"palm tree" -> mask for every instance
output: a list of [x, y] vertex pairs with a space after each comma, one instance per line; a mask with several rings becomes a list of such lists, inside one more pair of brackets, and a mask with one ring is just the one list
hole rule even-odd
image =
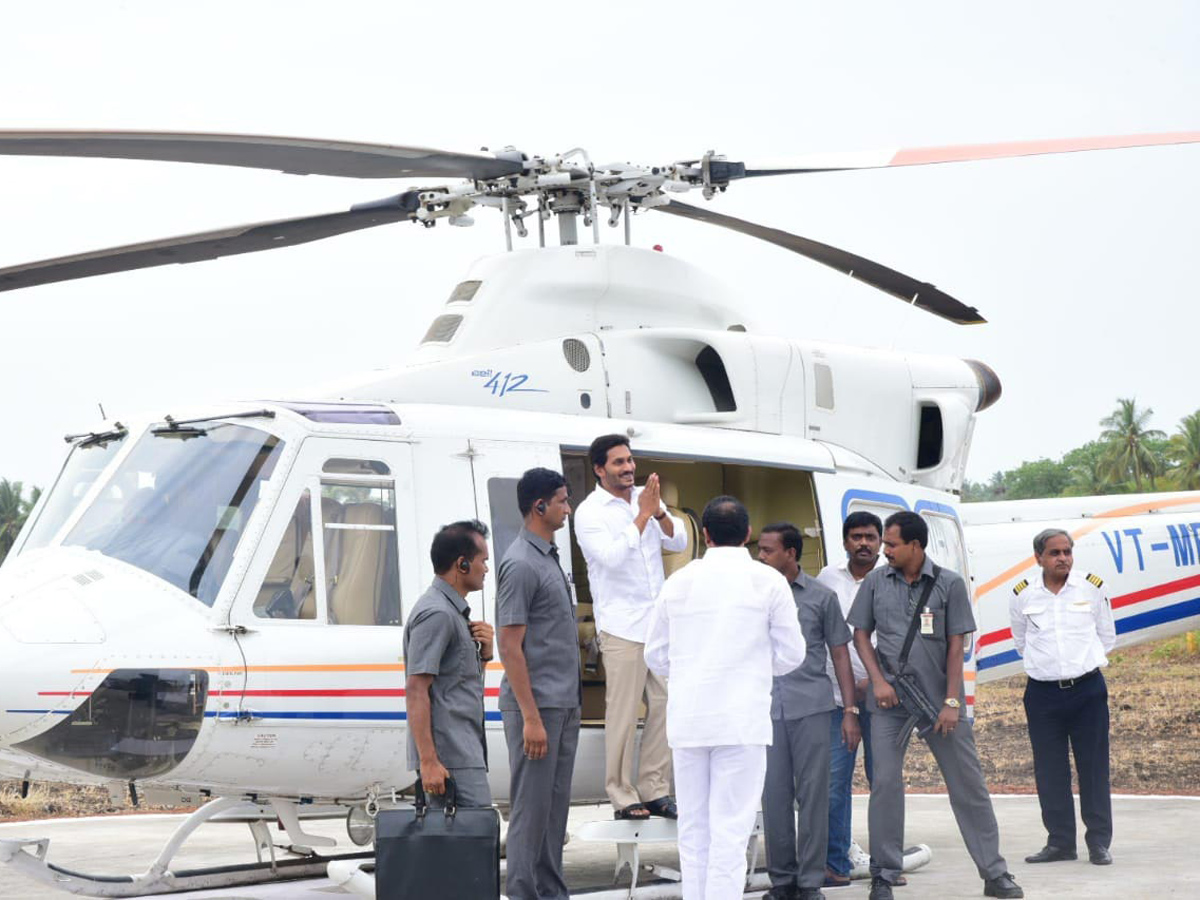
[[23, 497], [23, 484], [19, 481], [11, 482], [6, 479], [0, 479], [0, 562], [4, 559], [14, 542], [25, 520], [29, 509]]
[[1167, 438], [1165, 433], [1157, 429], [1150, 429], [1145, 427], [1153, 413], [1152, 408], [1138, 409], [1135, 398], [1121, 398], [1114, 412], [1100, 421], [1103, 430], [1099, 438], [1105, 445], [1105, 467], [1109, 475], [1115, 479], [1124, 480], [1132, 474], [1137, 492], [1141, 492], [1143, 476], [1150, 476], [1152, 489], [1159, 466], [1149, 443]]
[[1064, 454], [1062, 462], [1068, 469], [1071, 475], [1071, 483], [1064, 492], [1064, 496], [1087, 496], [1108, 494], [1116, 487], [1106, 475], [1105, 458], [1106, 447], [1096, 441], [1091, 441]]
[[1178, 432], [1170, 437], [1170, 449], [1176, 464], [1173, 471], [1176, 479], [1176, 485], [1179, 489], [1188, 490], [1200, 489], [1200, 410], [1182, 418], [1178, 426]]

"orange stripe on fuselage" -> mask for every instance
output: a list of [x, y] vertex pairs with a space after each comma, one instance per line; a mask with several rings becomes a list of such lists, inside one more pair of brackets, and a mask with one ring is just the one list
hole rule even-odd
[[[1101, 524], [1095, 520], [1117, 518], [1132, 515], [1136, 515], [1167, 507], [1193, 504], [1197, 503], [1195, 495], [1189, 497], [1159, 500], [1131, 505], [1096, 514], [1088, 523], [1071, 533], [1072, 539], [1077, 539], [1095, 530]], [[1035, 557], [1032, 554], [974, 590], [976, 599], [1017, 576], [1036, 563]]]

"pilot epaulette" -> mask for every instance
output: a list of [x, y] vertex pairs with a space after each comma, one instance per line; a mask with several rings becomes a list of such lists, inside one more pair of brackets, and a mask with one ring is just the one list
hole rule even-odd
[[1028, 579], [1024, 579], [1019, 582], [1013, 587], [1013, 591], [1014, 595], [1019, 595], [1029, 584]]
[[1097, 588], [1101, 588], [1103, 585], [1103, 580], [1098, 576], [1094, 574], [1089, 574], [1086, 576], [1086, 580], [1091, 583]]

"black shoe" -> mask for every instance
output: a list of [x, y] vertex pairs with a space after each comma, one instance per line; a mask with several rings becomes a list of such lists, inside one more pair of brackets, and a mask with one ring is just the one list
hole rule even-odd
[[1016, 883], [1012, 875], [1006, 872], [1002, 875], [984, 882], [984, 896], [1000, 898], [1024, 898], [1024, 892]]
[[1108, 849], [1103, 847], [1093, 847], [1089, 849], [1089, 859], [1092, 864], [1097, 865], [1111, 865], [1113, 861], [1112, 855]]
[[1040, 851], [1032, 855], [1025, 857], [1025, 862], [1030, 864], [1072, 860], [1076, 860], [1078, 857], [1076, 851], [1055, 847], [1048, 844]]
[[764, 896], [764, 900], [797, 900], [799, 889], [794, 885], [779, 885], [771, 888]]
[[810, 887], [800, 887], [795, 895], [796, 900], [825, 900], [825, 896], [820, 888]]
[[872, 878], [868, 900], [894, 900], [892, 885], [885, 879], [879, 876], [873, 876]]

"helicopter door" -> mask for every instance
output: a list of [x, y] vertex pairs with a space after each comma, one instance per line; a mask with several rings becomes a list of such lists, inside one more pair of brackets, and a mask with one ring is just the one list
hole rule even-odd
[[[273, 744], [281, 731], [310, 727], [313, 735], [354, 728], [398, 728], [403, 720], [403, 668], [398, 659], [401, 645], [401, 595], [411, 599], [419, 591], [411, 447], [395, 441], [310, 438], [304, 443], [234, 608], [234, 623], [247, 629], [242, 639], [247, 671], [239, 718], [259, 733], [255, 747]], [[392, 736], [388, 741], [395, 771], [404, 772], [404, 742]], [[331, 739], [330, 752], [348, 744]], [[334, 769], [350, 760], [329, 759]]]
[[[492, 573], [497, 572], [500, 561], [523, 527], [523, 519], [517, 505], [516, 485], [523, 473], [530, 468], [545, 467], [558, 472], [562, 471], [561, 452], [557, 445], [499, 441], [472, 441], [470, 442], [473, 479], [476, 491], [476, 504], [480, 518], [491, 529], [490, 548]], [[495, 605], [495, 575], [490, 575], [483, 588], [483, 609], [487, 620], [494, 623]], [[560, 549], [560, 558], [570, 582], [571, 578], [571, 563], [566, 528], [555, 537]]]

